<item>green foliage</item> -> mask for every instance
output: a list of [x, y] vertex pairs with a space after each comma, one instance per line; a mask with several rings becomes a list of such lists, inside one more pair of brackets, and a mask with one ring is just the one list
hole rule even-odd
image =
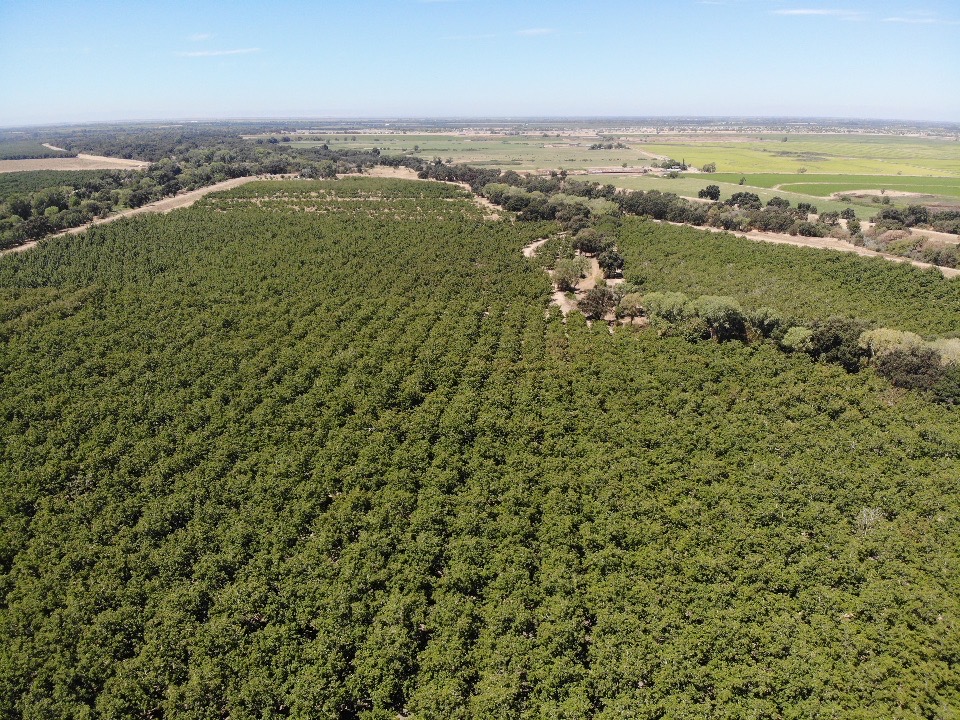
[[626, 261], [625, 276], [628, 282], [641, 282], [651, 291], [680, 291], [695, 295], [728, 295], [736, 298], [747, 310], [767, 305], [786, 315], [809, 321], [833, 315], [863, 318], [877, 325], [911, 331], [921, 334], [939, 334], [960, 329], [960, 283], [933, 272], [885, 261], [813, 249], [765, 244], [725, 234], [659, 224], [637, 218], [624, 218], [616, 242]]
[[641, 293], [637, 292], [631, 292], [624, 295], [620, 300], [616, 309], [616, 314], [618, 318], [628, 317], [632, 319], [645, 315], [646, 311], [643, 305], [643, 297]]
[[42, 159], [47, 158], [69, 158], [77, 156], [75, 152], [57, 150], [46, 147], [41, 142], [27, 141], [5, 140], [0, 143], [0, 160]]
[[850, 372], [856, 371], [863, 365], [867, 354], [860, 342], [860, 337], [869, 328], [866, 321], [834, 316], [818, 322], [814, 325], [810, 343], [811, 347], [808, 352], [818, 359], [840, 365]]
[[614, 309], [616, 303], [613, 292], [607, 287], [603, 286], [600, 286], [589, 289], [577, 303], [577, 307], [588, 319], [599, 320]]
[[720, 198], [720, 188], [716, 185], [708, 185], [699, 191], [698, 192], [698, 198], [705, 199], [709, 199], [717, 202]]
[[188, 210], [116, 223], [0, 259], [0, 410], [4, 419], [0, 508], [0, 712], [6, 717], [168, 718], [813, 717], [935, 717], [960, 704], [958, 668], [960, 521], [960, 431], [955, 412], [906, 393], [891, 402], [885, 380], [781, 353], [769, 344], [699, 343], [588, 324], [580, 314], [544, 314], [550, 283], [520, 250], [550, 229], [547, 225], [484, 221], [483, 212], [448, 185], [361, 180], [350, 183], [267, 183], [208, 198]]
[[878, 374], [888, 379], [894, 386], [916, 390], [933, 390], [941, 380], [943, 375], [939, 354], [933, 348], [922, 346], [895, 348], [877, 357], [874, 364]]
[[801, 326], [793, 326], [788, 329], [779, 343], [786, 349], [793, 352], [813, 353], [813, 331], [808, 328]]
[[858, 341], [861, 348], [865, 348], [872, 357], [880, 357], [896, 350], [912, 350], [923, 346], [923, 339], [915, 333], [884, 328], [879, 328], [863, 332]]
[[644, 295], [643, 300], [644, 306], [650, 314], [660, 317], [670, 322], [679, 322], [688, 316], [689, 297], [680, 292], [651, 292]]
[[599, 265], [603, 272], [605, 278], [613, 278], [621, 275], [624, 265], [624, 257], [611, 248], [601, 253], [597, 259]]
[[703, 320], [706, 324], [712, 337], [718, 340], [743, 339], [745, 331], [745, 316], [739, 303], [733, 297], [714, 296], [704, 295], [693, 300], [689, 303], [688, 312]]

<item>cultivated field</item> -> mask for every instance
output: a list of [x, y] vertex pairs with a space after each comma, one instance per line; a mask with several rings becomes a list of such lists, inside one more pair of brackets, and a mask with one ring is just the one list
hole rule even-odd
[[[841, 210], [850, 204], [827, 200], [832, 194], [857, 191], [890, 192], [892, 203], [902, 205], [918, 202], [952, 205], [960, 196], [960, 143], [952, 139], [869, 135], [797, 135], [769, 134], [731, 135], [662, 135], [613, 131], [584, 130], [575, 132], [504, 135], [468, 132], [425, 134], [328, 134], [311, 136], [311, 140], [292, 138], [291, 146], [305, 148], [325, 144], [334, 149], [379, 149], [386, 154], [407, 154], [478, 166], [491, 166], [523, 172], [557, 169], [605, 172], [589, 179], [633, 189], [656, 189], [693, 197], [706, 184], [719, 184], [724, 198], [745, 188], [767, 199], [777, 194], [794, 202], [810, 202], [825, 210]], [[713, 162], [719, 171], [713, 174], [685, 175], [677, 181], [642, 175], [641, 170], [668, 157], [696, 168]], [[871, 217], [877, 207], [866, 197], [853, 204], [859, 218]], [[607, 149], [589, 149], [598, 143], [624, 146]], [[895, 193], [917, 193], [917, 197]], [[746, 187], [738, 186], [742, 177]]]
[[953, 140], [882, 135], [785, 135], [777, 134], [717, 138], [708, 136], [701, 138], [678, 137], [666, 139], [655, 137], [642, 138], [642, 147], [652, 153], [669, 155], [698, 167], [708, 163], [715, 163], [719, 172], [755, 173], [797, 173], [802, 167], [811, 173], [874, 175], [920, 175], [960, 177], [960, 143]]

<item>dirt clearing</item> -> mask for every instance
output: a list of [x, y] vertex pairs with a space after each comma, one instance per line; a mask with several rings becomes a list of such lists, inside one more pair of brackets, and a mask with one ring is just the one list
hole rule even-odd
[[74, 158], [55, 158], [16, 160], [0, 160], [0, 173], [4, 173], [47, 170], [56, 171], [122, 169], [145, 169], [149, 166], [148, 162], [82, 154]]

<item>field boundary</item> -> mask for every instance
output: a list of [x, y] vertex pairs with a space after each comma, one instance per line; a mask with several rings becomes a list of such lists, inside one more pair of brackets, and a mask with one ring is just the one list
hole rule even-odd
[[203, 197], [214, 192], [225, 190], [240, 186], [252, 181], [290, 177], [286, 175], [279, 176], [247, 176], [239, 178], [235, 178], [159, 200], [140, 207], [122, 211], [104, 218], [99, 218], [83, 225], [79, 226], [7, 249], [0, 251], [0, 257], [9, 254], [26, 251], [49, 239], [81, 233], [93, 226], [110, 223], [120, 219], [147, 213], [167, 213], [173, 210], [190, 206]]

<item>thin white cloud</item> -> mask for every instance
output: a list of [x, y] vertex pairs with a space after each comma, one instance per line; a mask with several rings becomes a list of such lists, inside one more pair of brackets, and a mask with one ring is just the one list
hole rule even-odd
[[899, 17], [894, 17], [884, 18], [882, 22], [893, 23], [928, 25], [932, 24], [941, 25], [955, 25], [960, 24], [960, 21], [956, 21], [944, 20], [929, 16], [921, 16]]
[[209, 33], [196, 33], [191, 35], [187, 39], [192, 42], [198, 42], [210, 39], [214, 36]]
[[175, 54], [182, 57], [211, 57], [237, 55], [251, 54], [260, 52], [260, 48], [245, 48], [243, 49], [221, 50], [199, 51], [180, 52]]
[[551, 28], [530, 28], [516, 31], [515, 35], [526, 36], [540, 36], [552, 34], [556, 32], [556, 30]]

